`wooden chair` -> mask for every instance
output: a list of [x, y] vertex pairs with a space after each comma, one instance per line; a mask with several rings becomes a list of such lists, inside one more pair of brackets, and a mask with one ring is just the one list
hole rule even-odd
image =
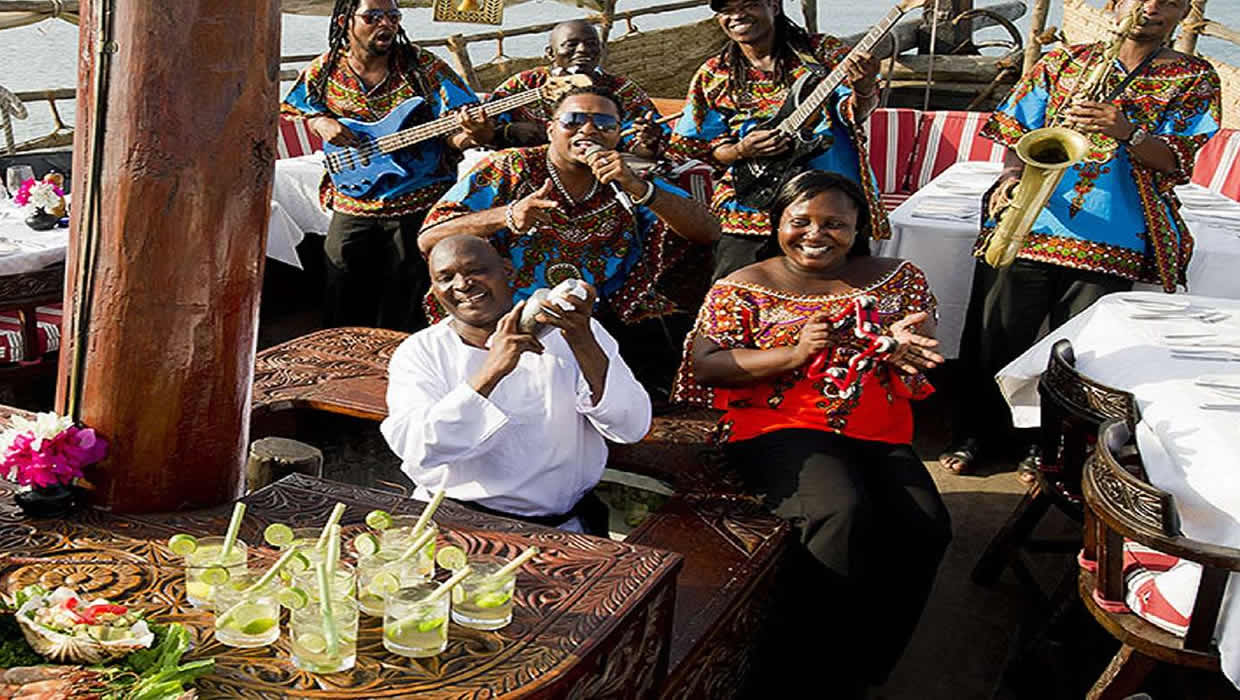
[[62, 264], [31, 272], [0, 276], [0, 343], [3, 347], [0, 351], [0, 381], [12, 384], [55, 373], [57, 361], [55, 350], [59, 349], [60, 326], [57, 312], [63, 297], [65, 269]]
[[1100, 426], [1109, 419], [1121, 420], [1133, 428], [1138, 420], [1138, 410], [1132, 393], [1110, 387], [1088, 378], [1075, 369], [1075, 357], [1070, 341], [1063, 339], [1054, 344], [1046, 370], [1039, 379], [1038, 389], [1041, 400], [1041, 461], [1038, 478], [994, 537], [976, 564], [971, 575], [973, 581], [982, 585], [992, 585], [1007, 566], [1040, 598], [1045, 599], [1020, 551], [1077, 551], [1080, 541], [1042, 540], [1031, 539], [1032, 532], [1051, 507], [1056, 507], [1078, 523], [1084, 520], [1080, 487], [1082, 470]]
[[[1085, 527], [1088, 533], [1086, 555], [1098, 562], [1096, 573], [1082, 567], [1078, 583], [1080, 597], [1096, 620], [1123, 645], [1086, 697], [1090, 700], [1122, 698], [1136, 691], [1147, 674], [1160, 662], [1209, 671], [1220, 671], [1220, 657], [1213, 638], [1228, 577], [1232, 571], [1240, 571], [1240, 550], [1192, 540], [1183, 535], [1173, 496], [1160, 490], [1138, 477], [1128, 463], [1140, 461], [1133, 442], [1133, 428], [1122, 420], [1110, 420], [1101, 427], [1096, 450], [1086, 467], [1082, 482], [1085, 507]], [[1186, 635], [1181, 638], [1159, 628], [1129, 611], [1123, 603], [1127, 594], [1123, 565], [1125, 538], [1202, 565], [1202, 573]]]

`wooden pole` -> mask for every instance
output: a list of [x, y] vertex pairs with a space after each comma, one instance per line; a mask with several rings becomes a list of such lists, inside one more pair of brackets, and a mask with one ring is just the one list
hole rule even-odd
[[447, 44], [458, 73], [463, 77], [473, 90], [477, 91], [482, 89], [477, 75], [468, 52], [468, 46], [461, 34], [455, 34], [448, 37]]
[[818, 19], [817, 14], [817, 0], [801, 0], [801, 8], [803, 13], [806, 29], [812, 33], [817, 33]]
[[1047, 17], [1051, 0], [1035, 0], [1031, 19], [1030, 32], [1026, 42], [1022, 75], [1028, 74], [1040, 58], [1042, 45], [1039, 36], [1045, 31]]
[[1197, 44], [1205, 19], [1205, 12], [1206, 0], [1191, 0], [1189, 10], [1182, 24], [1181, 32], [1174, 45], [1175, 50], [1183, 53], [1192, 55], [1196, 53]]
[[119, 512], [165, 511], [218, 505], [239, 495], [249, 430], [250, 397], [273, 168], [278, 100], [279, 0], [179, 0], [175, 2], [86, 0], [81, 15], [72, 220], [64, 331], [56, 405], [107, 436], [110, 456], [90, 473], [97, 503]]

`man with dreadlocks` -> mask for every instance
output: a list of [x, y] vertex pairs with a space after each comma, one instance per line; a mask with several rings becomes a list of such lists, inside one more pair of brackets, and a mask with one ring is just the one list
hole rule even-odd
[[[455, 167], [461, 150], [490, 142], [494, 128], [482, 113], [460, 109], [461, 131], [449, 137], [429, 140], [398, 153], [397, 158], [407, 157], [438, 164], [429, 172], [417, 168], [409, 178], [382, 181], [365, 196], [358, 199], [336, 189], [325, 175], [320, 188], [321, 202], [334, 213], [326, 236], [327, 290], [324, 321], [327, 326], [358, 325], [414, 330], [425, 325], [418, 300], [429, 287], [427, 265], [417, 250], [416, 239], [427, 210], [455, 182]], [[307, 65], [281, 106], [285, 117], [306, 120], [308, 127], [329, 143], [341, 146], [357, 145], [357, 136], [338, 121], [339, 116], [369, 121], [380, 120], [402, 103], [417, 96], [426, 101], [415, 113], [420, 121], [428, 121], [479, 100], [469, 86], [441, 60], [411, 44], [400, 25], [401, 13], [394, 0], [337, 0], [329, 25], [329, 50]]]
[[[713, 164], [723, 175], [717, 182], [712, 205], [721, 222], [723, 235], [716, 247], [714, 280], [755, 262], [755, 254], [771, 233], [768, 213], [744, 206], [735, 199], [730, 166], [740, 159], [778, 155], [792, 144], [780, 132], [757, 128], [778, 113], [794, 82], [812, 70], [824, 77], [848, 56], [848, 47], [832, 36], [810, 34], [787, 18], [778, 0], [710, 0], [719, 25], [730, 39], [719, 54], [708, 59], [692, 78], [684, 111], [669, 141], [668, 156], [679, 161], [694, 158]], [[862, 186], [869, 202], [874, 238], [886, 238], [890, 232], [865, 149], [862, 129], [877, 102], [877, 59], [861, 52], [846, 64], [848, 83], [837, 88], [825, 114], [814, 130], [833, 134], [833, 146], [809, 160], [809, 168], [840, 173]]]

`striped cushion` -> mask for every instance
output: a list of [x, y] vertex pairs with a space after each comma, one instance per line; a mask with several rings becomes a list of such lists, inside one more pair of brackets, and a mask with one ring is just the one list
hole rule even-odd
[[60, 344], [60, 327], [62, 319], [62, 304], [36, 307], [38, 348], [34, 357], [27, 357], [22, 344], [21, 325], [20, 316], [14, 311], [0, 313], [0, 363], [6, 364], [37, 359], [43, 355], [57, 351]]
[[878, 108], [872, 113], [866, 127], [870, 162], [877, 178], [880, 192], [884, 195], [901, 192], [908, 182], [907, 174], [916, 150], [921, 112], [915, 109], [901, 108]]
[[887, 212], [892, 212], [912, 196], [910, 193], [885, 193], [880, 193], [880, 200]]
[[279, 119], [277, 142], [277, 158], [281, 159], [306, 155], [322, 150], [322, 140], [306, 126], [305, 120], [297, 120], [289, 119], [281, 115]]
[[916, 153], [909, 175], [908, 191], [917, 191], [956, 162], [976, 161], [1003, 162], [1005, 147], [979, 135], [979, 131], [991, 114], [982, 112], [945, 111], [931, 111], [922, 114]]
[[1230, 129], [1222, 129], [1198, 153], [1192, 177], [1193, 182], [1235, 200], [1240, 200], [1240, 143], [1240, 130]]

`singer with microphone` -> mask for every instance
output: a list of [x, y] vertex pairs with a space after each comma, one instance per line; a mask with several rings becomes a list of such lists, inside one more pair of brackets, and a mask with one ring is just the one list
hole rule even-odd
[[720, 225], [710, 212], [679, 188], [659, 178], [641, 179], [626, 165], [616, 149], [620, 138], [620, 108], [616, 97], [596, 86], [570, 90], [558, 100], [546, 129], [548, 145], [499, 151], [479, 162], [472, 171], [443, 196], [428, 214], [418, 242], [423, 254], [428, 254], [438, 241], [463, 233], [487, 239], [512, 262], [514, 299], [521, 302], [540, 288], [550, 288], [567, 278], [583, 279], [597, 289], [602, 303], [600, 318], [611, 317], [630, 324], [683, 311], [659, 290], [664, 248], [673, 236], [706, 247], [720, 238]]

